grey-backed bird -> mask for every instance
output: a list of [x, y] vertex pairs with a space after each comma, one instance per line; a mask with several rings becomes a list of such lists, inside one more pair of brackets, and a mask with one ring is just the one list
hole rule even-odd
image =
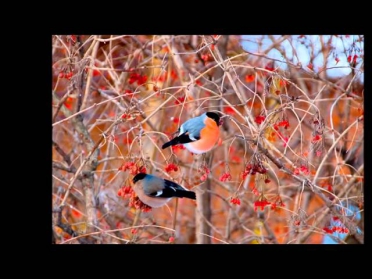
[[180, 198], [186, 198], [196, 200], [196, 196], [195, 192], [188, 190], [175, 182], [152, 175], [143, 173], [139, 173], [133, 177], [133, 181], [134, 185], [133, 189], [141, 201], [145, 204], [154, 208], [157, 208], [162, 206], [175, 197]]

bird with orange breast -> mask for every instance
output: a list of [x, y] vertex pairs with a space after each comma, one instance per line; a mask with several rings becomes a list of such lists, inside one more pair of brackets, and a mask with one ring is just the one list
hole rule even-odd
[[134, 185], [133, 189], [136, 194], [141, 201], [145, 204], [153, 208], [157, 208], [164, 205], [173, 198], [186, 198], [196, 200], [196, 196], [195, 192], [188, 190], [180, 185], [176, 183], [169, 180], [165, 179], [149, 174], [139, 173], [133, 177], [133, 181]]
[[221, 124], [220, 119], [220, 115], [214, 112], [207, 112], [197, 117], [192, 118], [183, 123], [178, 130], [178, 136], [167, 142], [163, 144], [162, 149], [175, 145], [182, 144], [191, 152], [196, 154], [200, 154], [205, 153], [211, 150], [215, 145], [219, 139], [220, 135], [219, 127]]

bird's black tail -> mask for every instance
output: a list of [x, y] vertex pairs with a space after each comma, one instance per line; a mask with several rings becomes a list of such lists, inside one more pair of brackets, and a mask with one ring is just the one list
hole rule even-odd
[[183, 197], [191, 199], [196, 200], [196, 196], [195, 192], [191, 191], [177, 191], [178, 197], [183, 198]]
[[179, 140], [177, 137], [168, 142], [162, 145], [162, 149], [164, 149], [170, 146], [176, 145], [179, 144]]
[[[179, 144], [183, 144], [195, 141], [191, 139], [190, 139], [189, 135], [185, 133], [182, 134], [174, 138], [170, 141], [164, 144], [163, 143], [162, 149], [164, 149], [170, 146], [176, 145]], [[199, 137], [194, 137], [197, 139], [199, 139]]]

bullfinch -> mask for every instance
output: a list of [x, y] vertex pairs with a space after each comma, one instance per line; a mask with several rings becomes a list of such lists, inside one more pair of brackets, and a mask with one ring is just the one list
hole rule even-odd
[[220, 121], [220, 117], [217, 113], [211, 112], [207, 112], [199, 116], [192, 118], [183, 123], [178, 130], [178, 136], [174, 138], [170, 141], [163, 144], [162, 149], [166, 148], [173, 145], [182, 144], [191, 152], [196, 154], [200, 154], [205, 153], [211, 150], [219, 139], [220, 133], [219, 126], [221, 125]]
[[157, 208], [162, 206], [175, 197], [181, 198], [185, 197], [191, 199], [196, 200], [196, 196], [195, 192], [189, 190], [169, 180], [157, 177], [153, 175], [143, 173], [139, 173], [133, 177], [133, 181], [134, 185], [133, 189], [134, 191], [142, 202], [150, 207]]

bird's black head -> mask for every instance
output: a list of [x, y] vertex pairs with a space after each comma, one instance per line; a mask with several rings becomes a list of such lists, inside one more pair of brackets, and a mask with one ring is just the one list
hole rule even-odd
[[147, 174], [145, 173], [138, 173], [138, 174], [134, 176], [133, 181], [133, 183], [137, 183], [136, 182], [145, 178]]
[[215, 121], [218, 127], [221, 123], [220, 122], [220, 115], [214, 112], [207, 112], [206, 114], [207, 116]]

